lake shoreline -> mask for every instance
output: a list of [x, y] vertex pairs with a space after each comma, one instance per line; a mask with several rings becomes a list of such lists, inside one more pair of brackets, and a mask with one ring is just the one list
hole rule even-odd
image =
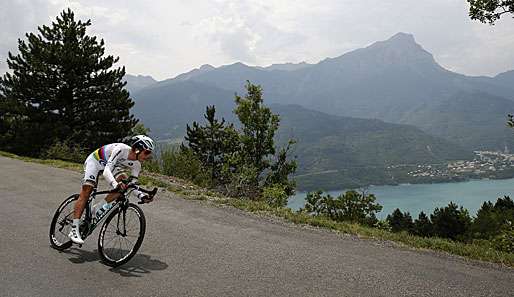
[[[475, 215], [477, 211], [485, 201], [490, 201], [494, 203], [499, 197], [514, 195], [514, 178], [505, 178], [499, 179], [484, 178], [480, 179], [470, 179], [460, 182], [432, 183], [410, 183], [383, 185], [370, 185], [365, 188], [368, 193], [375, 195], [378, 203], [384, 207], [377, 217], [383, 219], [395, 209], [398, 208], [402, 211], [409, 211], [414, 218], [422, 211], [429, 215], [437, 207], [441, 208], [447, 206], [449, 202], [453, 202], [467, 209], [471, 215]], [[306, 196], [309, 191], [299, 191], [289, 199], [288, 206], [295, 211], [304, 206]], [[324, 191], [332, 196], [336, 197], [351, 188], [339, 188], [339, 189]]]
[[309, 192], [316, 191], [320, 190], [325, 192], [329, 191], [333, 191], [344, 188], [350, 190], [354, 189], [355, 190], [366, 188], [373, 186], [397, 186], [409, 184], [412, 185], [424, 184], [428, 185], [433, 184], [458, 183], [462, 183], [471, 181], [488, 180], [500, 180], [513, 179], [514, 175], [507, 175], [509, 176], [494, 177], [492, 176], [479, 178], [471, 177], [461, 177], [449, 179], [441, 179], [426, 181], [421, 180], [417, 181], [417, 180], [397, 182], [383, 183], [379, 183], [355, 185], [356, 184], [350, 185], [341, 184], [336, 186], [320, 187], [305, 187], [297, 186], [297, 192]]

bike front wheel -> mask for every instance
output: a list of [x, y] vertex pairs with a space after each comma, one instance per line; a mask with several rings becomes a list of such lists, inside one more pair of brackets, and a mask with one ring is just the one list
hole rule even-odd
[[101, 258], [108, 266], [119, 266], [124, 264], [130, 260], [137, 252], [141, 245], [144, 238], [146, 226], [146, 222], [143, 211], [136, 204], [129, 203], [126, 209], [120, 207], [110, 213], [106, 219], [100, 231], [98, 242], [98, 250]]

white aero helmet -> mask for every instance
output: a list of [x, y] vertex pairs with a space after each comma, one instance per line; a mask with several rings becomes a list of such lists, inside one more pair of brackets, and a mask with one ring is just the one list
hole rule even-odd
[[137, 135], [132, 137], [130, 143], [131, 143], [131, 147], [140, 150], [140, 151], [145, 150], [153, 151], [155, 149], [155, 145], [153, 140], [149, 137], [145, 135]]

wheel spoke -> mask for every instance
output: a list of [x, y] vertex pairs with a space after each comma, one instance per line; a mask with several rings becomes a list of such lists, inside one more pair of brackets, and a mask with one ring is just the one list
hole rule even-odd
[[106, 245], [112, 242], [118, 238], [116, 237], [112, 237], [112, 239], [108, 240], [110, 241], [105, 242], [104, 247], [108, 246]]
[[128, 226], [131, 226], [131, 218], [129, 215], [128, 219], [126, 218], [125, 225], [126, 231], [128, 228]]
[[64, 231], [60, 230], [59, 233], [66, 237], [68, 236], [69, 232], [68, 233], [69, 229], [68, 227], [66, 230], [67, 231], [62, 232]]
[[127, 246], [129, 249], [133, 249], [130, 247], [134, 245], [127, 237], [123, 237], [124, 242], [128, 243], [127, 244]]
[[122, 257], [122, 244], [120, 239], [118, 239], [119, 245], [118, 253], [119, 252], [118, 260], [122, 258], [121, 255]]
[[123, 238], [122, 241], [124, 243], [124, 247], [125, 245], [127, 252], [126, 250], [126, 254], [129, 254], [131, 252], [132, 248], [129, 247], [125, 240], [125, 238]]

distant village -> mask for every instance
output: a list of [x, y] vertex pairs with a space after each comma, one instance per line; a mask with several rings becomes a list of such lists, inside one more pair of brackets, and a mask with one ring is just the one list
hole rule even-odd
[[444, 166], [438, 164], [434, 165], [417, 165], [417, 169], [408, 172], [408, 175], [412, 177], [433, 178], [447, 178], [464, 177], [493, 178], [501, 178], [514, 177], [509, 175], [514, 174], [514, 155], [505, 150], [504, 152], [492, 151], [474, 151], [475, 155], [474, 160], [470, 161], [463, 160], [459, 161], [451, 162]]

